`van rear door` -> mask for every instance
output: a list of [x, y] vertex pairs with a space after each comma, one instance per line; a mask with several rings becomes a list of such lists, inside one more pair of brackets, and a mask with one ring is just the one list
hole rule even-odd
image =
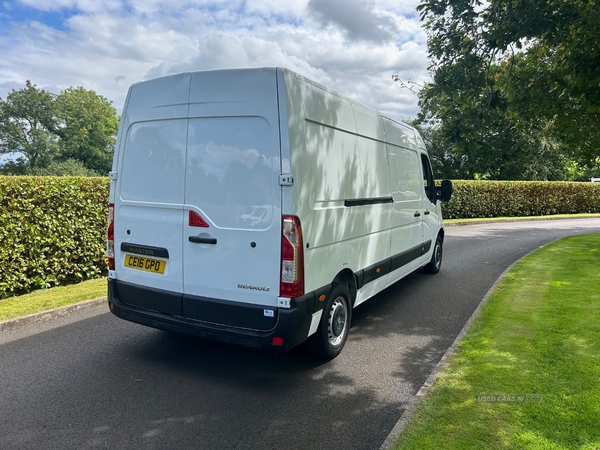
[[[281, 227], [280, 147], [276, 73], [274, 69], [246, 72], [242, 70], [223, 73], [204, 72], [193, 74], [190, 93], [189, 119], [184, 190], [183, 266], [183, 316], [191, 319], [255, 329], [270, 329], [275, 325], [277, 301], [279, 290]], [[237, 321], [229, 312], [240, 310], [235, 305], [249, 306], [248, 314], [257, 316]]]
[[[121, 121], [119, 138], [115, 156], [115, 172], [114, 219], [115, 267], [118, 280], [119, 298], [126, 303], [164, 313], [181, 316], [182, 310], [181, 294], [183, 289], [182, 260], [182, 238], [185, 164], [188, 122], [187, 116], [189, 91], [191, 78], [189, 74], [179, 74], [132, 85], [130, 89]], [[147, 290], [144, 295], [140, 295], [139, 286]]]

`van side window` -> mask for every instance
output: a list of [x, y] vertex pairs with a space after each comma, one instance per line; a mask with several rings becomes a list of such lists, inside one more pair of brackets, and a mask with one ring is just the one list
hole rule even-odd
[[436, 194], [435, 181], [433, 175], [428, 157], [422, 153], [421, 158], [423, 169], [423, 182], [425, 189], [426, 194], [430, 201], [435, 204], [436, 202]]
[[387, 143], [392, 192], [396, 201], [412, 200], [418, 200], [422, 197], [421, 185], [422, 181], [420, 179], [418, 169], [419, 160], [418, 153], [413, 150], [407, 149]]

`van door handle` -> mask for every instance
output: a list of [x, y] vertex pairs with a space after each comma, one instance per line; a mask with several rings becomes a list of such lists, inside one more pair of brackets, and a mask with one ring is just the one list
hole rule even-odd
[[193, 243], [206, 244], [210, 244], [214, 245], [218, 243], [216, 238], [210, 238], [195, 236], [189, 236], [189, 241]]
[[416, 218], [421, 216], [421, 213], [418, 211], [417, 210], [414, 214], [415, 219]]
[[430, 211], [429, 210], [425, 210], [424, 213], [424, 215], [429, 215], [430, 213]]

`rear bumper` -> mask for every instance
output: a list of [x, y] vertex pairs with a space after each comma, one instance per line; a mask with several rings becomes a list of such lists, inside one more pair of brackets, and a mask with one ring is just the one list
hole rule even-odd
[[[283, 351], [293, 348], [307, 339], [311, 322], [314, 299], [314, 292], [292, 300], [292, 307], [288, 309], [279, 308], [277, 312], [277, 320], [273, 329], [266, 331], [257, 331], [204, 322], [174, 315], [155, 311], [126, 303], [120, 299], [118, 295], [117, 280], [108, 279], [108, 301], [111, 312], [118, 317], [126, 320], [155, 328], [176, 332], [221, 342], [269, 351]], [[157, 291], [141, 287], [137, 287], [139, 296], [144, 296], [145, 292], [149, 297], [156, 298]], [[245, 312], [257, 308], [248, 305], [240, 304], [235, 313], [243, 316]], [[273, 337], [283, 338], [283, 345], [273, 345]], [[214, 299], [206, 299], [214, 302]]]

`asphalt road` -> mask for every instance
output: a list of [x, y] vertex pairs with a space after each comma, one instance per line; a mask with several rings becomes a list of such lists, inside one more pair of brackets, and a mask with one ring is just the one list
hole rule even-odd
[[101, 308], [54, 321], [0, 334], [0, 449], [245, 449], [378, 449], [490, 287], [509, 265], [541, 245], [567, 235], [600, 232], [600, 219], [577, 219], [448, 227], [442, 271], [434, 276], [416, 272], [354, 310], [352, 330], [342, 355], [330, 362], [316, 361], [300, 350], [274, 355], [174, 335], [120, 320]]

